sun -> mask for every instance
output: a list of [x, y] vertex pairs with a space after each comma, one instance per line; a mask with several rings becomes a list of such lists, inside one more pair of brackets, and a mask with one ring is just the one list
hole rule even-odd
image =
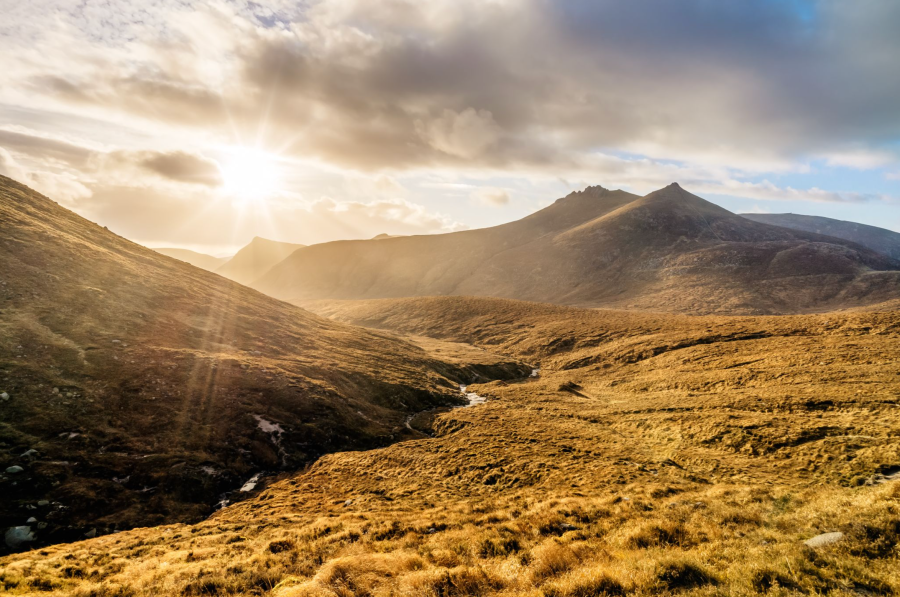
[[224, 190], [231, 198], [240, 203], [247, 204], [263, 201], [274, 194], [279, 189], [279, 171], [275, 157], [256, 148], [238, 147], [229, 150], [226, 158], [221, 168], [224, 185]]

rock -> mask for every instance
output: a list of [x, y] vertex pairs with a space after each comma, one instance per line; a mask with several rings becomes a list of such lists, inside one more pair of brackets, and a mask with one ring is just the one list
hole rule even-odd
[[21, 466], [15, 465], [7, 468], [6, 471], [7, 474], [17, 474], [23, 472], [24, 469]]
[[30, 517], [26, 522], [28, 524], [36, 523], [37, 521], [38, 520], [34, 517]]
[[10, 397], [8, 393], [4, 392], [0, 393], [0, 400], [7, 401], [8, 401]]
[[25, 458], [31, 460], [35, 459], [39, 456], [37, 451], [33, 449], [30, 449], [20, 455], [21, 458]]
[[17, 549], [26, 543], [33, 541], [35, 538], [29, 526], [18, 526], [16, 527], [10, 527], [5, 534], [5, 542], [8, 547], [12, 549]]
[[50, 504], [49, 500], [41, 500], [37, 502], [37, 504], [38, 506], [43, 507], [49, 506]]
[[842, 532], [830, 532], [828, 533], [820, 534], [805, 541], [804, 543], [807, 547], [814, 548], [819, 548], [834, 544], [843, 539], [844, 535]]
[[97, 536], [97, 530], [98, 529], [94, 528], [84, 534], [85, 537], [89, 538], [93, 538]]

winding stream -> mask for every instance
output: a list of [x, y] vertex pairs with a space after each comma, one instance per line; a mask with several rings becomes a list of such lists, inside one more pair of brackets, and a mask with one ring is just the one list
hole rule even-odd
[[[474, 392], [467, 392], [467, 384], [459, 384], [459, 390], [467, 400], [468, 404], [450, 407], [454, 409], [461, 408], [468, 408], [486, 403], [486, 398]], [[261, 417], [254, 415], [258, 421], [260, 428], [271, 435], [279, 447], [282, 430], [277, 424], [270, 423]], [[265, 472], [260, 472], [253, 475], [237, 492], [246, 493], [255, 489]], [[426, 412], [443, 409], [448, 407], [438, 407], [406, 416], [405, 426], [411, 431], [421, 434], [429, 435], [410, 426], [413, 418]], [[216, 505], [216, 510], [226, 506], [230, 503], [228, 496], [231, 492], [221, 495], [221, 501]], [[540, 368], [534, 368], [528, 378], [538, 377], [540, 373]]]

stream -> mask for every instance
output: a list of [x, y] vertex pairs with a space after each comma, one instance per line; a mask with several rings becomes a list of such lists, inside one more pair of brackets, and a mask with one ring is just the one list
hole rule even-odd
[[[474, 392], [467, 392], [468, 384], [459, 384], [459, 390], [467, 400], [468, 404], [450, 407], [454, 409], [461, 408], [468, 408], [486, 403], [486, 398]], [[283, 430], [276, 424], [270, 423], [261, 417], [255, 415], [261, 429], [271, 434], [280, 448], [280, 436]], [[254, 490], [266, 472], [262, 471], [255, 474], [242, 485], [237, 491], [241, 493], [247, 493]], [[423, 432], [412, 427], [411, 422], [415, 416], [431, 411], [443, 409], [449, 407], [440, 407], [419, 412], [406, 416], [405, 425], [410, 431], [423, 434]], [[228, 497], [232, 492], [227, 492], [221, 496], [221, 500], [216, 506], [216, 511], [230, 504]], [[534, 378], [540, 376], [540, 368], [534, 368], [528, 378]]]

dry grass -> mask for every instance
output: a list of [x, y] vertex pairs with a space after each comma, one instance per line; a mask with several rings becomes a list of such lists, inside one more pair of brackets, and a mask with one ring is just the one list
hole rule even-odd
[[[0, 403], [0, 529], [21, 525], [34, 516], [39, 542], [69, 541], [132, 527], [201, 520], [210, 514], [223, 492], [235, 490], [257, 471], [297, 471], [326, 452], [377, 447], [421, 435], [405, 427], [406, 417], [421, 410], [462, 403], [456, 382], [471, 380], [480, 370], [494, 377], [517, 378], [527, 367], [508, 358], [497, 359], [477, 349], [432, 341], [423, 347], [382, 332], [368, 331], [324, 319], [128, 241], [81, 218], [31, 190], [0, 175], [0, 391], [12, 397]], [[261, 425], [262, 418], [283, 430], [275, 435]], [[1, 473], [13, 465], [25, 470], [14, 477]]]
[[[472, 387], [492, 399], [485, 405], [438, 415], [432, 427], [435, 436], [377, 450], [326, 455], [306, 472], [273, 484], [254, 500], [231, 507], [198, 525], [141, 529], [0, 560], [2, 586], [12, 594], [136, 595], [504, 595], [563, 596], [674, 593], [692, 595], [885, 595], [900, 591], [900, 483], [866, 484], [900, 463], [900, 355], [896, 349], [900, 315], [892, 313], [835, 314], [790, 318], [686, 319], [578, 311], [501, 302], [494, 323], [488, 321], [490, 306], [477, 301], [466, 306], [471, 318], [453, 316], [462, 334], [468, 328], [474, 338], [465, 338], [543, 363], [542, 377], [525, 382]], [[811, 550], [802, 541], [829, 530], [845, 533], [843, 541]], [[406, 305], [409, 321], [426, 321], [428, 312]]]

